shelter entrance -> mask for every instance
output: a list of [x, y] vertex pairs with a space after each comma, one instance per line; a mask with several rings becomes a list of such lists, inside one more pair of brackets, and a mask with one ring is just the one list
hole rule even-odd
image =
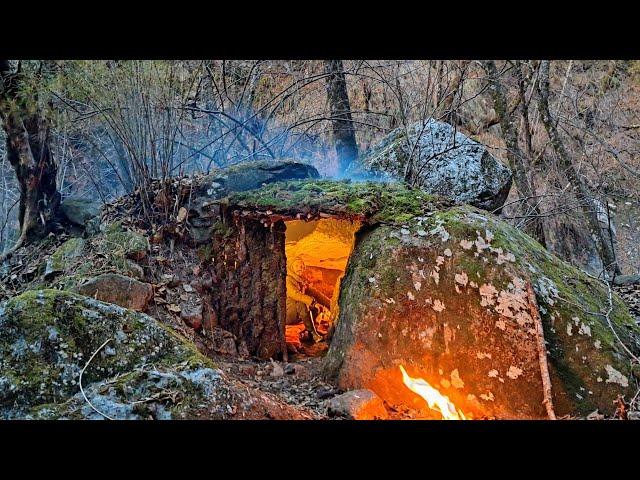
[[354, 247], [355, 235], [362, 223], [355, 221], [330, 218], [313, 221], [294, 220], [286, 221], [285, 242], [286, 270], [286, 322], [285, 333], [287, 348], [290, 354], [299, 354], [316, 357], [326, 351], [338, 314], [338, 300], [341, 280], [344, 275], [349, 257]]

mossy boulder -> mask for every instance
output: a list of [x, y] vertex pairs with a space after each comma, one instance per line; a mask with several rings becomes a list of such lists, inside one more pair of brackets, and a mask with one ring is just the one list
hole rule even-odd
[[136, 260], [143, 260], [149, 248], [149, 242], [145, 236], [135, 232], [124, 230], [120, 222], [104, 226], [104, 231], [88, 239], [76, 237], [68, 240], [58, 247], [45, 263], [43, 280], [38, 283], [38, 287], [53, 287], [61, 289], [72, 290], [101, 273], [114, 273], [140, 280], [144, 279], [144, 271], [142, 267]]
[[[73, 293], [55, 290], [39, 290], [27, 292], [8, 301], [0, 311], [0, 418], [74, 418], [101, 419], [107, 417], [116, 419], [223, 418], [263, 418], [268, 415], [277, 418], [305, 418], [304, 413], [278, 405], [276, 401], [239, 385], [219, 371], [211, 361], [197, 352], [194, 347], [151, 317]], [[84, 394], [80, 389], [81, 372]]]
[[105, 250], [109, 251], [114, 258], [126, 258], [136, 260], [140, 260], [145, 257], [149, 249], [149, 241], [145, 236], [135, 232], [122, 229], [119, 224], [115, 224], [106, 230], [104, 238], [105, 244]]
[[451, 125], [431, 119], [410, 124], [406, 129], [398, 128], [389, 133], [383, 140], [350, 166], [348, 174], [352, 176], [372, 177], [384, 180], [406, 180], [430, 193], [473, 205], [491, 211], [498, 209], [504, 204], [511, 186], [512, 178], [510, 169], [491, 155], [485, 146], [459, 132]]
[[[619, 298], [604, 284], [558, 259], [522, 232], [491, 215], [468, 206], [457, 206], [421, 215], [401, 225], [385, 225], [362, 229], [341, 284], [340, 313], [334, 338], [325, 361], [325, 371], [345, 389], [369, 388], [392, 405], [410, 405], [427, 416], [435, 414], [402, 383], [401, 364], [413, 378], [422, 378], [451, 399], [465, 414], [474, 418], [546, 418], [540, 362], [546, 359], [549, 367], [555, 415], [582, 416], [596, 409], [611, 415], [615, 409], [613, 402], [620, 393], [630, 400], [635, 393], [629, 352], [640, 355], [640, 330]], [[539, 313], [547, 346], [545, 352], [537, 345], [536, 317]]]
[[82, 258], [85, 250], [86, 242], [83, 238], [73, 238], [60, 245], [49, 258], [46, 263], [45, 270], [45, 277], [68, 270], [71, 264]]
[[360, 182], [325, 180], [297, 180], [274, 183], [251, 191], [233, 193], [222, 201], [235, 209], [245, 209], [249, 211], [270, 212], [279, 215], [303, 219], [320, 218], [322, 214], [346, 218], [354, 218], [365, 220], [369, 223], [401, 223], [420, 215], [450, 206], [453, 202], [420, 190], [411, 190], [399, 183], [387, 184], [376, 182]]

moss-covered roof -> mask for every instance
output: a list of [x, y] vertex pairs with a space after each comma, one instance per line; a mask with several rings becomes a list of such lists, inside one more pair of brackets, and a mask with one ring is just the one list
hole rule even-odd
[[269, 211], [273, 214], [294, 217], [298, 214], [316, 216], [321, 213], [338, 216], [356, 217], [371, 223], [403, 223], [415, 217], [452, 205], [452, 202], [419, 190], [412, 190], [398, 183], [359, 182], [327, 180], [297, 180], [273, 183], [254, 190], [234, 193], [224, 200], [230, 207], [250, 210]]

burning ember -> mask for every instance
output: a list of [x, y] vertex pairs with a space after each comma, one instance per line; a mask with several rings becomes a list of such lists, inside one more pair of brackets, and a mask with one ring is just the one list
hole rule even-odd
[[402, 373], [404, 384], [412, 391], [425, 399], [430, 409], [439, 412], [445, 420], [466, 420], [465, 415], [459, 410], [454, 405], [447, 396], [440, 394], [440, 392], [431, 386], [428, 382], [421, 378], [413, 378], [408, 375], [402, 365], [399, 366]]

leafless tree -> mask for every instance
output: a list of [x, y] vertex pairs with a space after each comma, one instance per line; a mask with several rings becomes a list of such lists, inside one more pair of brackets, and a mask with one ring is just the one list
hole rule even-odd
[[56, 181], [57, 165], [50, 148], [50, 124], [45, 112], [48, 101], [41, 90], [39, 84], [47, 74], [47, 65], [42, 61], [31, 78], [23, 69], [20, 61], [14, 70], [9, 60], [0, 60], [0, 116], [6, 136], [6, 154], [18, 180], [20, 192], [19, 211], [20, 236], [14, 247], [7, 252], [6, 256], [28, 240], [43, 236], [56, 216], [60, 201], [60, 195], [57, 189]]

